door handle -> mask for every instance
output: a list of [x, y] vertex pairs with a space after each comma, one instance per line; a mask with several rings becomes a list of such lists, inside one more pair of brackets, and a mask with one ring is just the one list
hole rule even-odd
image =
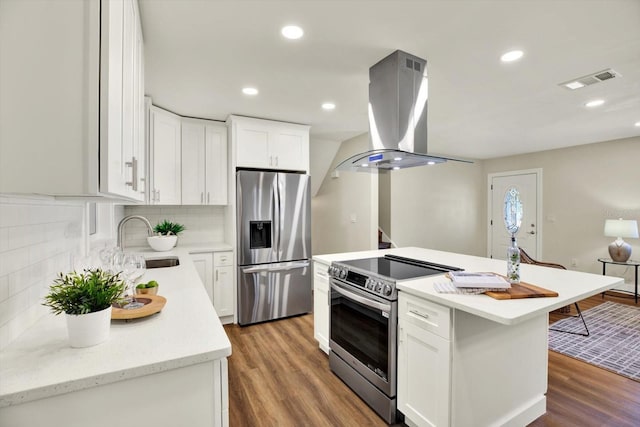
[[245, 273], [271, 272], [285, 271], [303, 268], [308, 267], [311, 263], [304, 261], [306, 262], [293, 262], [289, 264], [285, 265], [269, 266], [262, 266], [242, 268], [242, 272]]

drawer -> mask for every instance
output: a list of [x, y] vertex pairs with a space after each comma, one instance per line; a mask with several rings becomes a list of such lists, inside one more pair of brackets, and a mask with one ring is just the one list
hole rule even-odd
[[214, 255], [214, 265], [215, 267], [224, 266], [232, 266], [233, 264], [233, 253], [231, 252], [215, 252]]
[[425, 330], [433, 333], [447, 340], [450, 340], [451, 334], [451, 317], [452, 309], [408, 294], [401, 291], [398, 298], [399, 305], [398, 309], [399, 317], [402, 320], [413, 324]]

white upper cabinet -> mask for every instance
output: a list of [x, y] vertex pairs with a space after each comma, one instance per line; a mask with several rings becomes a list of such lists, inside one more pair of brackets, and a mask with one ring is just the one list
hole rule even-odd
[[309, 126], [236, 116], [230, 116], [227, 123], [230, 124], [232, 145], [235, 153], [235, 166], [240, 167], [299, 171], [307, 172], [309, 168]]
[[227, 132], [225, 124], [214, 121], [183, 118], [182, 123], [182, 205], [227, 205]]
[[150, 167], [148, 179], [149, 183], [149, 204], [175, 205], [181, 204], [181, 120], [180, 116], [151, 105], [149, 118], [150, 138]]
[[0, 81], [2, 112], [0, 119], [0, 192], [46, 194], [60, 196], [104, 196], [137, 201], [144, 201], [144, 125], [143, 43], [137, 2], [133, 0], [87, 0], [68, 2], [10, 2], [3, 5], [0, 29], [0, 47], [3, 77]]

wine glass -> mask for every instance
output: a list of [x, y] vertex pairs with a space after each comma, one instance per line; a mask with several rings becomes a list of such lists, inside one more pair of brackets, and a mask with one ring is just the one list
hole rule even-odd
[[130, 285], [130, 302], [123, 307], [129, 309], [139, 308], [145, 304], [136, 301], [135, 296], [135, 288], [137, 280], [144, 274], [146, 267], [145, 259], [141, 254], [127, 253], [122, 256], [122, 269], [125, 281]]

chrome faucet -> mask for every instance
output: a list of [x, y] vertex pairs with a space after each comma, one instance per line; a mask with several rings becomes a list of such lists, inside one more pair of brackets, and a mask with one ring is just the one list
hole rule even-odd
[[142, 216], [138, 215], [131, 215], [123, 218], [119, 223], [117, 229], [117, 247], [123, 250], [123, 235], [124, 227], [125, 223], [132, 219], [138, 219], [142, 221], [147, 227], [148, 235], [153, 236], [154, 231], [148, 219]]

